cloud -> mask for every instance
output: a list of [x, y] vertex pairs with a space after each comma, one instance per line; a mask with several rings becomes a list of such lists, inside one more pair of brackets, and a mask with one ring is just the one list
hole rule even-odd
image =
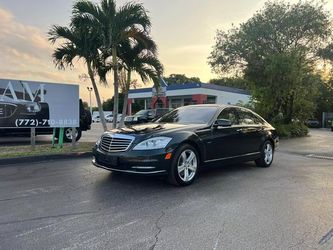
[[[0, 48], [0, 55], [2, 59], [0, 63], [2, 75], [11, 72], [11, 76], [15, 72], [17, 72], [17, 77], [24, 77], [24, 75], [28, 70], [32, 72], [36, 71], [36, 75], [44, 79], [35, 79], [38, 80], [58, 80], [56, 79], [47, 79], [47, 74], [44, 72], [54, 72], [53, 77], [57, 78], [64, 72], [57, 72], [53, 65], [51, 57], [52, 52], [52, 48], [47, 39], [47, 36], [42, 31], [35, 27], [19, 23], [9, 11], [0, 8], [0, 41], [1, 39]], [[72, 81], [76, 78], [70, 76], [67, 80]]]
[[[86, 91], [86, 87], [90, 85], [89, 81], [83, 82], [79, 79], [79, 75], [85, 72], [85, 66], [80, 60], [73, 69], [59, 70], [55, 68], [51, 57], [53, 49], [47, 38], [47, 34], [36, 27], [24, 24], [16, 20], [12, 13], [0, 7], [0, 64], [0, 78], [7, 78], [52, 82], [77, 83], [81, 85], [80, 93], [86, 101], [88, 99]], [[112, 95], [112, 89], [106, 89], [102, 87], [100, 89], [102, 99], [109, 99]]]

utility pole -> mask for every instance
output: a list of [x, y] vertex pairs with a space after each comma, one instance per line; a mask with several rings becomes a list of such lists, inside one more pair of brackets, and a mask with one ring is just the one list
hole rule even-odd
[[92, 108], [91, 97], [91, 93], [93, 89], [92, 87], [87, 87], [88, 92], [89, 91], [90, 105], [89, 103], [90, 107], [90, 112], [92, 116]]

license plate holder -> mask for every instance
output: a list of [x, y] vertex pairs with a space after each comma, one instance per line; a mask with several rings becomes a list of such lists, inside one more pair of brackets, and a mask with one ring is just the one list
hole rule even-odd
[[109, 165], [113, 167], [117, 166], [118, 164], [118, 157], [116, 156], [107, 156], [106, 159]]

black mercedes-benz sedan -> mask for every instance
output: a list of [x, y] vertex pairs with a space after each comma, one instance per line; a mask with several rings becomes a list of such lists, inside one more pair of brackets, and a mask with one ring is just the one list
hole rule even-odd
[[210, 105], [193, 105], [178, 108], [164, 115], [157, 122], [119, 129], [115, 129], [104, 133], [93, 148], [93, 164], [98, 167], [113, 171], [147, 175], [154, 175], [165, 174], [172, 184], [185, 186], [192, 183], [198, 174], [198, 169], [211, 164], [221, 164], [242, 162], [254, 160], [259, 167], [269, 167], [273, 161], [274, 151], [278, 144], [278, 137], [274, 128], [261, 117], [250, 110], [241, 107], [222, 105]]

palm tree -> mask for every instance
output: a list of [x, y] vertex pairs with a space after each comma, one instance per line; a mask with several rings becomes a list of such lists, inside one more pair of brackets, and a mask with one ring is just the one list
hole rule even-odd
[[74, 67], [74, 58], [83, 59], [87, 67], [88, 74], [92, 84], [96, 98], [102, 125], [105, 132], [107, 128], [104, 116], [100, 97], [95, 78], [95, 71], [96, 58], [98, 58], [98, 49], [101, 43], [98, 33], [94, 27], [90, 26], [89, 27], [89, 23], [81, 23], [81, 25], [77, 26], [72, 23], [70, 27], [64, 27], [55, 25], [50, 29], [49, 33], [49, 41], [53, 44], [59, 40], [65, 40], [54, 51], [52, 55], [55, 65], [60, 69], [64, 69], [67, 67]]
[[124, 126], [124, 120], [127, 111], [128, 93], [130, 86], [132, 73], [135, 72], [139, 75], [145, 84], [149, 79], [153, 81], [155, 86], [159, 86], [159, 79], [163, 72], [163, 67], [160, 61], [157, 59], [155, 51], [156, 51], [156, 47], [155, 43], [151, 40], [150, 46], [152, 51], [145, 48], [146, 46], [140, 42], [133, 45], [129, 43], [123, 44], [120, 50], [119, 56], [122, 60], [123, 66], [127, 72], [127, 78], [126, 83], [124, 89], [124, 95], [122, 115], [120, 123], [120, 127]]
[[83, 19], [92, 23], [92, 25], [101, 30], [102, 45], [101, 50], [105, 55], [110, 55], [112, 58], [112, 67], [114, 75], [114, 90], [113, 127], [116, 127], [118, 108], [118, 94], [119, 90], [118, 73], [118, 54], [120, 45], [127, 40], [138, 41], [145, 40], [149, 31], [151, 26], [151, 22], [143, 5], [141, 4], [131, 2], [124, 5], [119, 8], [116, 7], [116, 2], [113, 0], [101, 0], [100, 5], [92, 3], [88, 1], [80, 0], [74, 4], [73, 11], [74, 17], [72, 21], [75, 22]]

